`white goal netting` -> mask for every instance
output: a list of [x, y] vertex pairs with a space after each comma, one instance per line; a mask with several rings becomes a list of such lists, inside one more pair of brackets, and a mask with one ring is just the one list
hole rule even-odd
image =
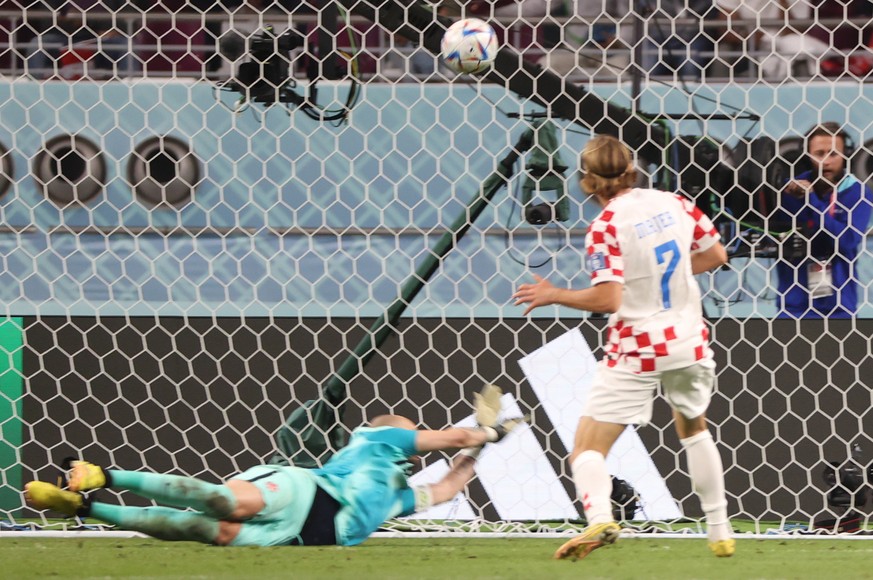
[[[577, 186], [578, 153], [593, 132], [614, 133], [632, 147], [647, 184], [684, 193], [714, 218], [731, 253], [730, 267], [700, 278], [719, 370], [710, 420], [725, 463], [730, 515], [741, 529], [758, 532], [849, 531], [869, 525], [873, 472], [871, 255], [867, 237], [873, 167], [871, 8], [864, 1], [716, 1], [421, 3], [343, 0], [337, 3], [252, 1], [66, 2], [15, 0], [0, 7], [0, 305], [0, 519], [5, 530], [50, 520], [24, 506], [19, 490], [33, 478], [53, 480], [64, 457], [77, 456], [111, 467], [169, 472], [219, 481], [296, 445], [282, 426], [294, 411], [328, 392], [336, 411], [316, 417], [303, 441], [341, 444], [343, 435], [367, 418], [390, 410], [431, 429], [470, 422], [472, 394], [488, 381], [503, 386], [506, 414], [531, 414], [530, 426], [482, 455], [476, 480], [455, 501], [387, 526], [388, 531], [556, 533], [582, 520], [566, 461], [606, 320], [573, 310], [538, 310], [530, 320], [509, 299], [517, 285], [538, 273], [560, 286], [584, 287], [588, 281], [582, 250], [586, 226], [599, 210]], [[659, 401], [652, 426], [626, 432], [610, 458], [619, 515], [642, 531], [699, 531], [700, 512], [666, 405]], [[839, 187], [861, 192], [859, 198], [825, 197], [814, 219], [780, 211], [784, 183], [813, 169], [805, 137], [811, 128], [831, 121], [844, 134], [847, 177]], [[493, 69], [483, 76], [454, 75], [437, 56], [445, 25], [471, 14], [493, 24], [502, 46]], [[809, 282], [810, 259], [831, 277], [835, 308], [781, 317], [784, 286]], [[433, 455], [416, 478], [437, 479], [448, 467], [448, 456]], [[295, 461], [322, 460], [330, 451], [308, 447]]]

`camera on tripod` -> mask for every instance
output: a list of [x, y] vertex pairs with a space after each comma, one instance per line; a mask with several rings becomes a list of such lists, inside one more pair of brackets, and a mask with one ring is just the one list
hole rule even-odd
[[525, 175], [521, 187], [520, 201], [524, 210], [525, 221], [533, 225], [544, 225], [556, 221], [568, 221], [570, 212], [569, 201], [566, 192], [566, 180], [564, 173], [569, 166], [562, 159], [555, 126], [547, 117], [532, 116], [532, 123], [535, 133], [535, 139], [528, 161], [525, 166]]
[[843, 462], [828, 461], [824, 467], [822, 474], [823, 480], [829, 487], [827, 498], [828, 504], [833, 507], [850, 508], [861, 508], [867, 503], [869, 482], [873, 481], [873, 463], [865, 468], [861, 463], [861, 448], [857, 443], [852, 446], [852, 457]]
[[[841, 466], [835, 462], [831, 462], [824, 469], [823, 476], [825, 483], [831, 487], [827, 495], [828, 504], [835, 507], [859, 507], [866, 504], [868, 491], [864, 479], [864, 470], [861, 466], [849, 464]], [[868, 471], [868, 479], [873, 476], [873, 466]]]
[[856, 533], [860, 531], [863, 518], [863, 509], [867, 502], [870, 491], [870, 483], [873, 479], [873, 464], [863, 467], [861, 460], [861, 449], [859, 444], [855, 443], [852, 447], [851, 457], [842, 462], [830, 461], [826, 462], [822, 472], [823, 481], [828, 487], [826, 498], [829, 506], [834, 509], [837, 517], [828, 517], [820, 519], [814, 522], [814, 528], [829, 530], [839, 533]]

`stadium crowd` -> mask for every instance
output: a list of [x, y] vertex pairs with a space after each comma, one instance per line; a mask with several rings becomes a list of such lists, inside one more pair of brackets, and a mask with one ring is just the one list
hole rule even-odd
[[[847, 72], [862, 78], [873, 69], [870, 23], [873, 5], [865, 0], [749, 0], [621, 0], [605, 3], [588, 0], [469, 0], [443, 0], [438, 11], [448, 17], [475, 16], [491, 21], [504, 41], [526, 57], [560, 73], [604, 79], [620, 78], [631, 72], [692, 80], [714, 78], [782, 80], [787, 76], [839, 76]], [[232, 70], [227, 62], [240, 58], [239, 44], [225, 42], [229, 34], [247, 36], [273, 22], [281, 30], [290, 23], [313, 42], [317, 11], [313, 3], [284, 0], [173, 0], [14, 0], [3, 2], [8, 49], [0, 66], [12, 73], [24, 73], [36, 78], [163, 76], [218, 77]], [[336, 35], [338, 48], [359, 54], [358, 65], [363, 77], [439, 80], [437, 59], [406, 40], [391, 36], [354, 16], [346, 29], [341, 25]], [[304, 58], [296, 68], [303, 74]]]

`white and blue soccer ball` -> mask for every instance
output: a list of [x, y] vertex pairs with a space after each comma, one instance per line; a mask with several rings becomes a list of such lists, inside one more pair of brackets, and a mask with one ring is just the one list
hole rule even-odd
[[482, 73], [492, 66], [498, 50], [498, 43], [495, 31], [487, 22], [473, 17], [455, 22], [446, 30], [441, 43], [441, 54], [444, 61], [449, 68], [458, 73]]

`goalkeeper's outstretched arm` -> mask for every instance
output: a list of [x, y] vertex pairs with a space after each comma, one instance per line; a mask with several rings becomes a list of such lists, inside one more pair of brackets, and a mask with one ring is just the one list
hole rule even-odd
[[477, 428], [450, 428], [437, 431], [418, 431], [416, 438], [416, 447], [421, 452], [461, 448], [465, 449], [454, 458], [451, 470], [437, 483], [416, 488], [416, 511], [450, 500], [463, 490], [475, 474], [475, 462], [484, 444], [500, 441], [520, 424], [526, 421], [525, 417], [499, 421], [502, 391], [498, 386], [486, 384], [480, 393], [476, 393], [474, 399], [475, 416], [477, 424]]
[[487, 434], [479, 429], [453, 427], [440, 430], [419, 430], [416, 434], [415, 447], [418, 452], [423, 453], [434, 451], [450, 450], [481, 446], [488, 442]]
[[443, 433], [460, 430], [475, 434], [470, 440], [470, 444], [453, 459], [451, 470], [437, 483], [426, 486], [428, 490], [418, 490], [419, 495], [424, 495], [425, 501], [432, 505], [450, 500], [463, 490], [475, 474], [475, 463], [482, 445], [487, 442], [495, 442], [501, 440], [526, 419], [520, 418], [505, 421], [492, 427], [481, 427], [477, 429], [450, 429], [431, 433]]
[[476, 459], [474, 455], [460, 453], [454, 458], [451, 469], [439, 482], [429, 485], [432, 505], [438, 504], [450, 500], [463, 490], [475, 474], [475, 467]]

